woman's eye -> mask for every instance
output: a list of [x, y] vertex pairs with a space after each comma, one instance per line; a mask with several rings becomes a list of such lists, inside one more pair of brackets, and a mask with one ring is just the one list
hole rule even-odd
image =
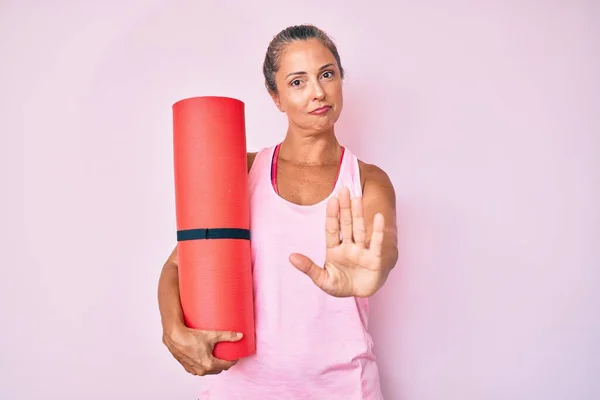
[[300, 80], [295, 80], [291, 82], [291, 84], [292, 86], [296, 86], [300, 84]]
[[331, 78], [333, 75], [334, 74], [330, 71], [328, 71], [324, 73], [323, 76], [325, 78]]

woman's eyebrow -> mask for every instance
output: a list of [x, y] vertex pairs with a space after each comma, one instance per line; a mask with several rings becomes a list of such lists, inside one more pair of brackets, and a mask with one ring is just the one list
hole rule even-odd
[[[293, 72], [287, 75], [286, 78], [287, 78], [293, 75], [304, 75], [308, 74], [304, 71], [299, 71], [297, 72]], [[330, 67], [334, 65], [333, 63], [329, 63], [325, 65], [324, 65], [319, 68], [319, 72], [320, 71], [326, 68]]]

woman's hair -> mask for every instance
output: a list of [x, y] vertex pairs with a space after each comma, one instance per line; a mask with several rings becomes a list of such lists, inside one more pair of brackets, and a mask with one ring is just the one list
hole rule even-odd
[[317, 39], [326, 47], [331, 51], [338, 65], [342, 80], [344, 76], [344, 72], [336, 46], [331, 39], [325, 32], [313, 25], [298, 25], [291, 26], [283, 30], [274, 37], [270, 43], [266, 52], [265, 59], [263, 65], [263, 71], [265, 79], [265, 85], [270, 92], [277, 93], [277, 88], [275, 78], [275, 73], [279, 70], [281, 61], [282, 54], [286, 47], [293, 42], [299, 40]]

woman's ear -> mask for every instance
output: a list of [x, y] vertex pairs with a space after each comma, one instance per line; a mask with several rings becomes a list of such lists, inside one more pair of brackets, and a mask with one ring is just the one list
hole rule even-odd
[[273, 91], [269, 90], [269, 93], [272, 99], [279, 110], [280, 112], [284, 112], [286, 111], [282, 108], [280, 100], [278, 93]]

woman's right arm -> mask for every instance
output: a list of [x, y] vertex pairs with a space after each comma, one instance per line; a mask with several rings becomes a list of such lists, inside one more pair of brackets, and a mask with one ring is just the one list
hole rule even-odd
[[165, 263], [162, 269], [159, 280], [158, 289], [158, 296], [159, 310], [161, 317], [161, 321], [164, 332], [168, 332], [180, 325], [184, 324], [183, 314], [180, 299], [178, 276], [177, 251], [177, 246], [176, 246]]

